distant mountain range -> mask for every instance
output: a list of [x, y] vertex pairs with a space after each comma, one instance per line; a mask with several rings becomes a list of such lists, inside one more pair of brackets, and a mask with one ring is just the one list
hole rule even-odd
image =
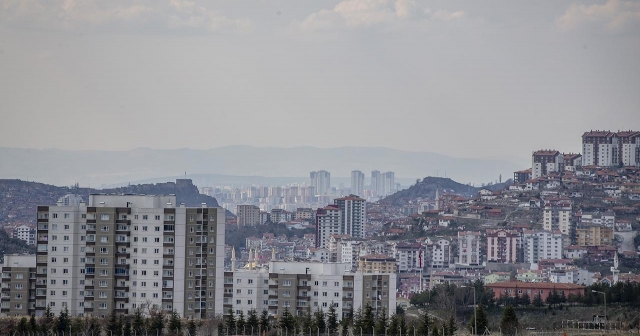
[[180, 176], [196, 174], [211, 174], [250, 177], [291, 177], [297, 179], [308, 180], [309, 172], [316, 170], [327, 170], [335, 177], [349, 177], [352, 170], [360, 170], [366, 173], [368, 185], [371, 170], [394, 171], [397, 178], [412, 178], [429, 175], [447, 176], [459, 181], [466, 181], [478, 184], [497, 180], [502, 173], [503, 180], [511, 176], [513, 171], [524, 168], [523, 162], [514, 162], [502, 159], [457, 158], [428, 152], [410, 152], [386, 148], [356, 147], [326, 148], [304, 147], [281, 148], [276, 147], [228, 146], [208, 150], [182, 149], [171, 150], [142, 148], [124, 151], [72, 150], [47, 149], [41, 150], [30, 149], [0, 148], [0, 177], [37, 181], [59, 185], [71, 185], [77, 183], [84, 187], [103, 187], [153, 179]]

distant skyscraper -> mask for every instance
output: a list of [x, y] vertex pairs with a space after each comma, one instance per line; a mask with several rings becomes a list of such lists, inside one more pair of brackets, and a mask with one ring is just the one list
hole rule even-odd
[[380, 171], [376, 170], [375, 170], [371, 172], [371, 189], [373, 192], [374, 196], [378, 196], [381, 195], [382, 185], [382, 181]]
[[382, 188], [383, 192], [380, 196], [385, 196], [395, 191], [395, 176], [394, 172], [389, 171], [382, 174], [383, 187]]
[[330, 190], [330, 173], [321, 169], [320, 171], [312, 171], [310, 174], [310, 183], [312, 187], [314, 187], [317, 195], [327, 195]]
[[364, 173], [358, 170], [355, 170], [351, 172], [351, 192], [356, 195], [361, 196], [363, 195], [364, 191]]

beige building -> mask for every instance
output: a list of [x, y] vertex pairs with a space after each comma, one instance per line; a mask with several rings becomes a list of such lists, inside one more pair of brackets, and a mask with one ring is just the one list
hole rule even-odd
[[590, 225], [586, 226], [582, 226], [576, 229], [577, 245], [580, 246], [607, 246], [611, 245], [614, 237], [612, 229], [596, 225]]
[[0, 303], [0, 316], [4, 317], [11, 316], [27, 316], [35, 313], [36, 275], [36, 255], [26, 255], [14, 254], [12, 255], [4, 255], [2, 267]]
[[237, 205], [237, 213], [236, 211], [237, 219], [237, 226], [256, 226], [261, 224], [260, 217], [260, 208], [254, 205]]
[[396, 259], [383, 254], [368, 254], [370, 255], [360, 256], [359, 259], [359, 265], [358, 270], [363, 273], [374, 273], [378, 272], [383, 273], [396, 273]]

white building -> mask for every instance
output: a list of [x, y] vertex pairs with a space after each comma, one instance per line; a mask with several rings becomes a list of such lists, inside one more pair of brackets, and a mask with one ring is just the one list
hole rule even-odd
[[450, 241], [443, 239], [439, 239], [432, 245], [431, 260], [431, 266], [434, 268], [448, 268], [450, 264], [451, 260], [451, 248]]
[[22, 225], [15, 228], [13, 234], [13, 238], [15, 238], [23, 241], [28, 245], [35, 245], [35, 242], [36, 230], [26, 225]]
[[524, 263], [535, 264], [542, 259], [561, 259], [563, 256], [563, 234], [559, 231], [537, 231], [525, 230], [523, 236]]
[[480, 251], [480, 247], [482, 236], [480, 232], [468, 231], [459, 231], [457, 236], [458, 248], [458, 265], [469, 266], [477, 266], [482, 264], [481, 256]]
[[618, 132], [617, 135], [619, 139], [620, 155], [620, 160], [624, 166], [633, 166], [640, 167], [640, 132], [634, 131], [624, 131], [622, 132]]
[[321, 169], [320, 171], [312, 171], [310, 174], [310, 185], [315, 188], [316, 195], [328, 195], [331, 189], [330, 178], [330, 173]]
[[342, 213], [339, 206], [335, 205], [329, 205], [323, 208], [319, 208], [316, 213], [316, 237], [317, 241], [316, 246], [320, 248], [328, 248], [330, 238], [334, 235], [338, 235], [342, 233]]
[[617, 165], [619, 161], [618, 152], [618, 137], [615, 133], [608, 131], [591, 131], [583, 133], [582, 137], [582, 162], [583, 166], [604, 166], [608, 167]]
[[564, 164], [564, 158], [563, 154], [556, 150], [539, 150], [532, 153], [532, 178], [535, 179], [553, 172], [559, 172], [563, 170]]
[[348, 235], [355, 238], [365, 238], [366, 214], [366, 200], [350, 194], [350, 196], [338, 198], [334, 200], [334, 204], [338, 206], [341, 212], [341, 226], [339, 234]]
[[543, 212], [543, 226], [544, 230], [549, 231], [560, 230], [562, 234], [569, 235], [572, 228], [572, 204], [568, 201], [562, 201], [558, 202], [546, 202]]
[[355, 195], [362, 196], [360, 197], [364, 196], [364, 173], [358, 170], [355, 170], [351, 172], [351, 193]]

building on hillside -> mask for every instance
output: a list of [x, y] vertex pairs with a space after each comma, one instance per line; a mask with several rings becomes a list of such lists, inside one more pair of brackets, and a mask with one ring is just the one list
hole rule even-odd
[[501, 282], [507, 282], [511, 280], [511, 273], [509, 272], [494, 272], [484, 276], [484, 284], [494, 283]]
[[582, 162], [583, 166], [601, 166], [608, 167], [617, 165], [619, 161], [618, 141], [618, 137], [615, 133], [608, 131], [591, 131], [583, 133], [582, 137]]
[[369, 255], [359, 256], [359, 266], [358, 271], [364, 273], [396, 273], [396, 259], [388, 256], [384, 254], [367, 254]]
[[514, 183], [518, 184], [522, 184], [531, 179], [532, 179], [532, 168], [524, 170], [514, 172]]
[[329, 248], [329, 240], [332, 236], [341, 234], [342, 220], [342, 213], [339, 206], [335, 205], [329, 205], [325, 207], [317, 209], [316, 216], [316, 238], [317, 240], [316, 247], [323, 248]]
[[335, 199], [334, 204], [339, 207], [341, 214], [341, 226], [339, 234], [348, 235], [355, 238], [365, 238], [366, 212], [366, 200], [354, 195], [350, 195], [348, 196]]
[[0, 282], [1, 292], [0, 317], [19, 316], [25, 316], [34, 315], [36, 311], [36, 292], [43, 296], [46, 292], [46, 283], [36, 283], [36, 255], [16, 254], [6, 254], [3, 257]]
[[128, 314], [138, 308], [170, 312], [175, 311], [185, 318], [204, 319], [222, 314], [224, 249], [225, 235], [225, 211], [220, 208], [209, 208], [205, 204], [197, 208], [188, 208], [183, 205], [176, 206], [176, 196], [124, 195], [95, 195], [89, 196], [89, 203], [76, 206], [38, 206], [36, 283], [46, 284], [45, 291], [36, 293], [36, 316], [42, 316], [47, 306], [56, 314], [66, 308], [72, 316], [107, 316], [113, 311], [119, 314]]
[[572, 171], [574, 172], [579, 168], [582, 166], [582, 156], [581, 154], [571, 153], [564, 153], [563, 156], [564, 166], [564, 170], [568, 171]]
[[563, 234], [559, 231], [539, 231], [523, 230], [523, 237], [524, 263], [535, 264], [542, 259], [560, 259], [563, 255]]
[[518, 231], [512, 230], [503, 230], [501, 229], [497, 230], [486, 230], [487, 246], [487, 262], [506, 263], [514, 263], [518, 261], [518, 241], [520, 237]]
[[478, 266], [482, 264], [480, 248], [482, 236], [480, 232], [474, 231], [460, 231], [457, 233], [458, 253], [458, 260], [457, 264], [463, 266]]
[[532, 178], [535, 179], [553, 172], [561, 172], [564, 168], [564, 156], [559, 151], [555, 150], [539, 150], [532, 153]]
[[526, 293], [532, 300], [539, 294], [544, 303], [548, 296], [555, 290], [560, 295], [567, 297], [571, 294], [578, 296], [584, 294], [585, 286], [575, 284], [561, 283], [537, 282], [524, 282], [510, 281], [508, 282], [501, 282], [486, 284], [485, 286], [493, 290], [494, 298], [498, 298], [504, 295], [511, 297], [520, 296], [520, 297]]
[[569, 235], [572, 229], [572, 217], [573, 219], [572, 204], [568, 201], [560, 201], [556, 202], [546, 202], [543, 211], [543, 228], [547, 231], [552, 231], [559, 230], [562, 234]]
[[237, 225], [241, 227], [242, 226], [256, 226], [261, 224], [260, 217], [260, 208], [254, 205], [237, 205], [237, 213], [236, 211], [237, 219]]
[[576, 245], [581, 246], [609, 246], [612, 244], [614, 236], [613, 233], [613, 229], [605, 227], [598, 225], [585, 225], [579, 226], [576, 230], [576, 235], [577, 241]]
[[364, 173], [358, 170], [355, 170], [351, 172], [351, 193], [355, 195], [362, 196], [364, 195]]
[[451, 244], [449, 240], [445, 239], [440, 239], [433, 243], [432, 247], [431, 256], [431, 261], [430, 266], [433, 268], [449, 268], [451, 261]]
[[619, 147], [618, 145], [620, 163], [625, 166], [631, 166], [640, 167], [640, 132], [634, 131], [623, 131], [617, 133], [619, 141]]
[[36, 229], [32, 227], [25, 225], [21, 225], [16, 227], [13, 231], [13, 233], [12, 237], [23, 241], [28, 245], [35, 245]]
[[398, 272], [415, 272], [420, 271], [421, 267], [426, 265], [426, 248], [422, 248], [421, 244], [417, 243], [395, 243], [393, 246], [393, 254], [397, 262]]

